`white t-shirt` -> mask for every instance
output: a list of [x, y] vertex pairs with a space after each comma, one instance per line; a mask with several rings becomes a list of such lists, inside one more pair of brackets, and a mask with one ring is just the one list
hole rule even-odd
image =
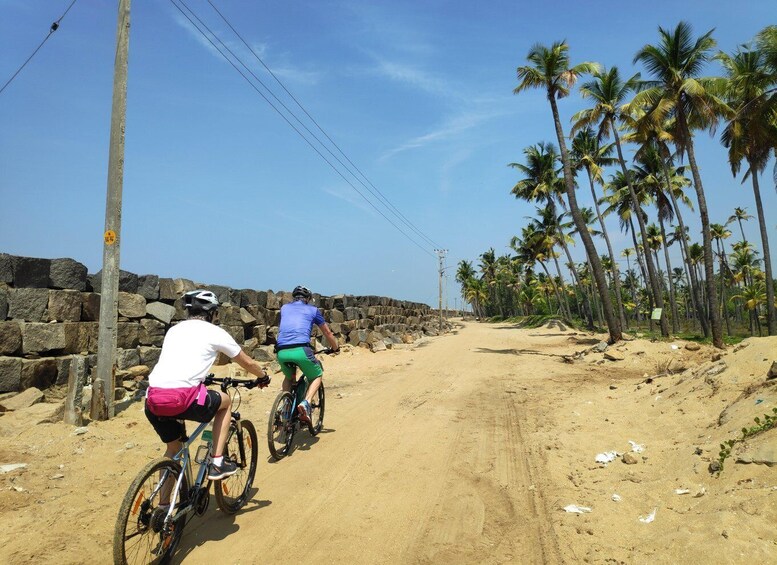
[[149, 386], [161, 388], [176, 388], [193, 387], [199, 385], [207, 375], [219, 352], [226, 354], [230, 359], [236, 357], [242, 349], [231, 336], [222, 328], [204, 320], [192, 319], [181, 322], [170, 328], [165, 336], [159, 361], [149, 376]]

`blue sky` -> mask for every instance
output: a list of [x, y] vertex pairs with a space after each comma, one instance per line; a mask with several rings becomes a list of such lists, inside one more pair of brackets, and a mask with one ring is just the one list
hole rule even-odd
[[[522, 160], [522, 149], [540, 141], [556, 142], [549, 108], [541, 91], [514, 96], [515, 72], [533, 44], [568, 40], [573, 64], [586, 60], [619, 67], [624, 74], [643, 70], [630, 62], [644, 44], [657, 42], [657, 26], [673, 27], [681, 20], [689, 21], [698, 35], [714, 27], [719, 49], [730, 52], [775, 19], [774, 0], [743, 2], [735, 10], [726, 2], [611, 2], [327, 1], [259, 2], [212, 0], [234, 27], [366, 177], [421, 235], [408, 227], [322, 149], [325, 154], [373, 204], [369, 203], [324, 161], [199, 34], [169, 0], [136, 0], [132, 5], [121, 245], [121, 268], [140, 274], [151, 273], [240, 288], [287, 290], [301, 283], [322, 294], [376, 294], [437, 305], [437, 246], [447, 249], [449, 304], [453, 307], [459, 291], [453, 277], [458, 260], [474, 260], [491, 246], [501, 255], [534, 209], [509, 194], [519, 176], [506, 163]], [[78, 0], [40, 51], [0, 96], [0, 252], [39, 257], [73, 257], [96, 273], [102, 261], [117, 1]], [[0, 0], [0, 83], [5, 83], [36, 47], [72, 0]], [[715, 138], [699, 134], [697, 152], [713, 222], [723, 223], [737, 205], [756, 215], [752, 189], [731, 176], [724, 149]], [[205, 0], [185, 2], [318, 136], [325, 140]], [[777, 208], [770, 165], [761, 187], [768, 218]], [[565, 122], [586, 103], [575, 94], [559, 103]], [[759, 242], [756, 219], [745, 225], [747, 238]], [[630, 236], [617, 234], [613, 245], [630, 246]], [[769, 227], [774, 255], [777, 236], [773, 221]], [[591, 205], [587, 189], [578, 195], [582, 205]], [[690, 222], [695, 240], [700, 240], [697, 223]], [[582, 259], [582, 244], [574, 252]]]

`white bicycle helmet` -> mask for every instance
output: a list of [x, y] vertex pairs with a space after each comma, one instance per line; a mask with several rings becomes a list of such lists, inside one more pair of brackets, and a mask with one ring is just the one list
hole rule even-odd
[[184, 308], [189, 309], [194, 308], [208, 312], [219, 307], [219, 303], [217, 297], [213, 292], [205, 290], [195, 290], [185, 293], [183, 297], [184, 303]]

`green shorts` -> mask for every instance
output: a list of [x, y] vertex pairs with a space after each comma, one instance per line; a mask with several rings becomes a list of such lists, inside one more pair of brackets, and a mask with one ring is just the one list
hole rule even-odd
[[282, 371], [287, 379], [295, 379], [296, 367], [300, 368], [309, 385], [314, 380], [323, 375], [323, 369], [320, 363], [315, 357], [312, 348], [308, 346], [301, 346], [287, 349], [283, 349], [277, 352], [277, 359], [280, 365]]

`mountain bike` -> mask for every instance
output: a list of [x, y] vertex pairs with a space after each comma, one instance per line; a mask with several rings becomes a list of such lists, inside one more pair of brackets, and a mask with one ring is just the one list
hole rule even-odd
[[[212, 431], [206, 429], [211, 422], [200, 423], [192, 434], [184, 440], [183, 448], [171, 459], [162, 457], [147, 464], [134, 479], [123, 499], [116, 522], [113, 542], [114, 564], [119, 565], [139, 563], [167, 563], [179, 544], [184, 527], [194, 515], [202, 516], [208, 508], [210, 500], [209, 493], [211, 482], [215, 482], [214, 493], [219, 508], [226, 514], [234, 514], [248, 502], [257, 465], [258, 443], [255, 427], [249, 420], [242, 419], [239, 412], [240, 398], [238, 387], [252, 388], [256, 386], [256, 381], [230, 378], [216, 378], [211, 374], [205, 380], [206, 385], [218, 382], [222, 391], [233, 395], [233, 407], [224, 456], [236, 463], [238, 469], [235, 474], [217, 481], [207, 480], [207, 470], [211, 461], [212, 443]], [[201, 435], [202, 443], [198, 448], [193, 461], [188, 449]], [[166, 494], [170, 504], [160, 504], [161, 497]]]
[[[305, 425], [312, 436], [316, 436], [322, 430], [325, 410], [325, 392], [323, 382], [319, 386], [317, 396], [311, 404], [310, 424], [303, 424], [298, 415], [297, 406], [306, 396], [308, 384], [303, 373], [292, 385], [291, 391], [280, 391], [274, 402], [269, 417], [267, 436], [268, 440], [268, 446], [271, 456], [277, 461], [289, 454], [296, 431]], [[330, 348], [313, 352], [317, 354], [328, 354], [335, 353]], [[286, 363], [290, 368], [299, 369], [295, 363]]]

